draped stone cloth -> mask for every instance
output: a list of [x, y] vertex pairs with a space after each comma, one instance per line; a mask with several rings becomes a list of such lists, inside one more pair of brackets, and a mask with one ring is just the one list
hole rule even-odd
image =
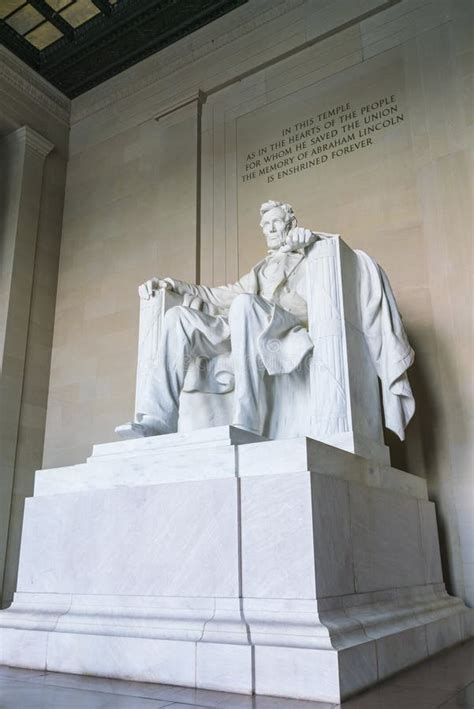
[[383, 408], [386, 427], [393, 431], [404, 441], [404, 430], [414, 414], [415, 404], [406, 370], [414, 363], [414, 352], [409, 343], [388, 277], [380, 266], [363, 251], [356, 250], [361, 274], [360, 285], [361, 314], [364, 335], [375, 369], [381, 381]]
[[[230, 305], [238, 294], [247, 293], [261, 296], [272, 304], [267, 326], [258, 336], [258, 352], [266, 370], [271, 375], [288, 374], [295, 370], [312, 350], [313, 345], [307, 329], [307, 291], [306, 262], [304, 250], [288, 252], [272, 252], [235, 283], [218, 287], [195, 285], [169, 278], [166, 279], [174, 289], [184, 295], [184, 303], [209, 315], [227, 320]], [[360, 270], [360, 297], [362, 328], [373, 364], [381, 382], [385, 424], [403, 440], [404, 431], [414, 412], [414, 400], [406, 372], [413, 362], [414, 358], [387, 276], [377, 263], [362, 251], [356, 251]], [[207, 359], [205, 363], [198, 358], [190, 363], [184, 385], [184, 392], [196, 391], [219, 394], [234, 390], [234, 381], [231, 357], [226, 352]]]

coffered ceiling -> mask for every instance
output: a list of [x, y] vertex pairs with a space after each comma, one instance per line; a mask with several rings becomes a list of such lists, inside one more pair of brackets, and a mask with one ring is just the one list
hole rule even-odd
[[0, 42], [71, 99], [77, 96], [130, 66], [248, 1], [246, 0], [0, 0]]

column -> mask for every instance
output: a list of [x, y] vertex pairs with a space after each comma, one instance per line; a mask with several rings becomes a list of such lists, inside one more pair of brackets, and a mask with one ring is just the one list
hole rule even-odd
[[44, 162], [54, 145], [26, 125], [0, 140], [0, 370], [0, 577], [2, 589], [2, 605], [4, 605], [3, 587], [17, 449], [24, 371], [28, 337], [30, 310], [42, 187]]

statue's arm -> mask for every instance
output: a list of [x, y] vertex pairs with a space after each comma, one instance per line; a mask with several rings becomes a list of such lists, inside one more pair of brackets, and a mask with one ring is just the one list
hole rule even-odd
[[229, 308], [234, 298], [240, 293], [252, 293], [256, 292], [256, 279], [252, 271], [242, 277], [234, 283], [221, 286], [213, 287], [191, 284], [187, 282], [172, 278], [168, 278], [164, 279], [172, 290], [183, 295], [187, 294], [199, 298], [204, 302], [217, 307], [225, 309]]
[[153, 296], [156, 291], [161, 288], [165, 288], [181, 295], [188, 295], [192, 297], [198, 298], [204, 302], [222, 309], [227, 309], [237, 294], [242, 293], [256, 293], [256, 276], [254, 270], [243, 276], [236, 283], [215, 287], [210, 287], [202, 285], [196, 285], [172, 277], [160, 278], [155, 277], [150, 279], [140, 286], [138, 290], [141, 298], [148, 299]]

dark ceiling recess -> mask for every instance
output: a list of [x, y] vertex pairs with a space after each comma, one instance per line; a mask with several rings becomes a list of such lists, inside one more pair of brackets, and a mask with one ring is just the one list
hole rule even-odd
[[74, 98], [143, 59], [243, 4], [249, 0], [0, 0], [0, 42], [70, 98]]

